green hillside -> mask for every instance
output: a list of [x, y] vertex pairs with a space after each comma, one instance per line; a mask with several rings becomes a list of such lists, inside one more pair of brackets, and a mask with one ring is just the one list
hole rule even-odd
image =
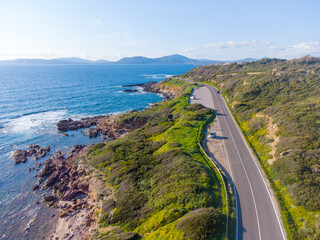
[[188, 101], [192, 88], [196, 85], [177, 80], [163, 82], [166, 87], [174, 86], [179, 88], [178, 97], [171, 101], [158, 103], [154, 106], [144, 111], [125, 114], [117, 119], [117, 124], [129, 123], [146, 123], [144, 126], [120, 139], [105, 144], [101, 143], [92, 147], [88, 154], [88, 162], [104, 173], [106, 181], [112, 188], [111, 192], [101, 195], [105, 200], [99, 215], [99, 227], [95, 232], [92, 238], [99, 239], [144, 239], [222, 239], [225, 229], [225, 204], [222, 200], [225, 193], [222, 186], [222, 181], [214, 168], [203, 155], [198, 145], [200, 126], [207, 118], [213, 114], [212, 110], [205, 108], [201, 105], [194, 104], [190, 105]]
[[271, 181], [282, 210], [282, 214], [289, 237], [295, 239], [320, 239], [320, 233], [320, 119], [320, 59], [307, 56], [300, 59], [291, 60], [267, 59], [248, 63], [198, 67], [181, 76], [196, 81], [212, 84], [219, 88], [225, 97], [233, 114], [236, 118], [251, 145], [254, 149], [267, 175]]

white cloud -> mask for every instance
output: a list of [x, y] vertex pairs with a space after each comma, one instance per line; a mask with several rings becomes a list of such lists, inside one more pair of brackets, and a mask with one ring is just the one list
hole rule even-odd
[[190, 53], [195, 52], [198, 50], [194, 48], [185, 48], [187, 49], [182, 49], [181, 52], [184, 53]]
[[242, 48], [246, 47], [256, 49], [263, 47], [270, 46], [272, 46], [270, 42], [264, 41], [253, 40], [251, 41], [241, 41], [243, 42], [230, 41], [214, 43], [209, 43], [204, 45], [205, 48], [215, 48], [219, 49], [234, 48]]
[[311, 53], [320, 51], [320, 43], [318, 42], [302, 42], [302, 43], [295, 45], [292, 46], [292, 50], [293, 49], [297, 51], [299, 51]]
[[95, 22], [100, 25], [102, 24], [101, 20], [100, 19], [96, 19]]
[[290, 46], [280, 51], [279, 55], [282, 57], [300, 57], [304, 55], [310, 54], [314, 54], [319, 55], [320, 53], [320, 43], [315, 41], [316, 42], [304, 42]]

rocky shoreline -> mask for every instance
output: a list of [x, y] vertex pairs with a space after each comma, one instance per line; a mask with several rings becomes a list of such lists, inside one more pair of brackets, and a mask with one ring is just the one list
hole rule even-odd
[[[100, 179], [104, 179], [95, 168], [91, 167], [86, 161], [86, 157], [92, 146], [79, 145], [75, 145], [68, 152], [64, 153], [57, 151], [53, 154], [50, 154], [50, 158], [43, 163], [36, 163], [35, 166], [37, 171], [42, 165], [42, 170], [34, 176], [38, 179], [32, 190], [46, 190], [47, 192], [41, 200], [50, 207], [57, 209], [59, 217], [57, 222], [52, 231], [47, 238], [56, 240], [61, 239], [77, 239], [82, 240], [90, 238], [90, 229], [93, 229], [97, 223], [97, 212], [107, 206], [102, 205], [106, 199], [101, 198], [101, 193], [107, 191], [108, 193], [102, 195], [108, 196], [108, 203], [114, 202], [112, 187]], [[64, 131], [74, 131], [82, 129], [83, 135], [90, 137], [96, 137], [97, 135], [92, 136], [90, 131], [94, 130], [103, 136], [104, 141], [111, 141], [121, 137], [130, 132], [144, 125], [146, 122], [142, 120], [132, 119], [128, 119], [119, 123], [118, 119], [120, 115], [114, 116], [100, 116], [82, 119], [78, 121], [74, 121], [71, 119], [61, 121], [57, 124], [57, 128]], [[50, 151], [50, 148], [42, 148], [36, 145], [30, 145], [28, 150], [17, 150], [26, 152], [26, 156], [35, 151], [31, 149], [45, 149]], [[43, 152], [38, 150], [34, 154]], [[28, 170], [30, 171], [36, 170], [34, 168]], [[38, 158], [39, 154], [34, 156]]]
[[[113, 192], [113, 188], [103, 181], [104, 177], [97, 170], [89, 165], [86, 160], [88, 152], [92, 146], [78, 145], [74, 145], [71, 150], [65, 153], [57, 151], [54, 154], [50, 154], [50, 158], [43, 163], [36, 163], [34, 168], [29, 168], [30, 173], [34, 170], [39, 171], [43, 164], [42, 170], [34, 176], [38, 179], [32, 190], [36, 191], [40, 190], [47, 190], [47, 194], [43, 195], [43, 202], [49, 206], [56, 209], [59, 213], [59, 218], [56, 225], [51, 233], [47, 235], [47, 239], [77, 239], [81, 240], [90, 238], [90, 229], [94, 228], [97, 224], [97, 212], [109, 206], [103, 206], [103, 202], [114, 203], [115, 199]], [[83, 118], [79, 120], [68, 119], [57, 122], [57, 130], [61, 133], [68, 136], [65, 132], [81, 130], [83, 135], [94, 138], [100, 135], [104, 141], [111, 141], [121, 137], [130, 132], [142, 127], [147, 122], [142, 119], [127, 119], [124, 121], [119, 121], [119, 116], [98, 116]], [[21, 149], [14, 152], [12, 156], [16, 164], [25, 163], [30, 156], [37, 160], [47, 155], [50, 150], [49, 146], [43, 148], [34, 144], [30, 144], [27, 150]], [[144, 84], [128, 85], [122, 87], [133, 87], [138, 86], [143, 87], [144, 91], [160, 94], [164, 97], [164, 101], [172, 99], [175, 95], [175, 91], [170, 89], [166, 89], [157, 82], [151, 82]], [[107, 196], [107, 200], [101, 198], [102, 195]]]
[[17, 150], [13, 153], [12, 157], [15, 162], [15, 164], [24, 163], [27, 161], [27, 157], [33, 157], [34, 160], [38, 160], [41, 158], [45, 157], [50, 150], [50, 146], [43, 148], [38, 145], [34, 144], [32, 144], [28, 146], [28, 150], [21, 149]]
[[89, 182], [87, 168], [75, 162], [78, 157], [85, 154], [87, 150], [87, 147], [82, 145], [75, 145], [71, 150], [64, 154], [58, 151], [51, 155], [49, 159], [45, 163], [43, 168], [37, 176], [38, 180], [36, 184], [32, 189], [37, 190], [41, 185], [41, 190], [51, 190], [51, 193], [47, 193], [43, 198], [43, 202], [49, 206], [58, 210], [59, 214], [59, 219], [57, 224], [50, 236], [46, 236], [50, 239], [89, 239], [89, 229], [95, 222], [96, 218], [94, 214], [95, 208], [95, 199], [90, 195]]
[[[150, 82], [138, 84], [126, 85], [121, 86], [124, 87], [142, 87], [144, 92], [149, 92], [161, 95], [164, 99], [164, 101], [167, 101], [173, 99], [175, 95], [175, 91], [173, 89], [165, 88], [162, 85], [155, 81], [150, 81]], [[135, 90], [126, 89], [125, 92], [131, 92]]]
[[[99, 174], [96, 169], [92, 168], [85, 160], [88, 152], [92, 146], [74, 145], [71, 150], [65, 153], [58, 151], [50, 155], [50, 158], [45, 162], [42, 170], [35, 176], [39, 179], [32, 189], [36, 191], [38, 189], [52, 191], [43, 197], [43, 202], [59, 211], [59, 219], [53, 231], [48, 239], [77, 239], [81, 240], [90, 238], [90, 229], [95, 227], [97, 220], [96, 214], [102, 206], [102, 200], [98, 197], [106, 190], [112, 192], [112, 188], [105, 183], [101, 182], [104, 176], [96, 177], [91, 177]], [[82, 129], [85, 125], [87, 128], [83, 130], [83, 134], [92, 137], [96, 137], [97, 135], [92, 136], [90, 131], [94, 130], [103, 136], [104, 141], [109, 141], [117, 139], [134, 130], [144, 125], [145, 121], [127, 120], [120, 124], [117, 120], [119, 116], [97, 116], [99, 117], [86, 118], [79, 121], [67, 120], [60, 121], [57, 126], [66, 131]], [[97, 191], [97, 185], [101, 187]], [[112, 194], [106, 194], [110, 197]], [[100, 194], [93, 194], [96, 192]]]
[[73, 119], [63, 120], [59, 121], [57, 125], [58, 131], [63, 132], [72, 131], [82, 129], [82, 134], [91, 138], [95, 138], [99, 135], [101, 135], [105, 141], [111, 141], [116, 139], [122, 135], [126, 133], [135, 130], [145, 123], [137, 124], [139, 125], [133, 124], [118, 124], [116, 121], [117, 116], [99, 116], [97, 117], [93, 117], [83, 118], [80, 120], [71, 120]]

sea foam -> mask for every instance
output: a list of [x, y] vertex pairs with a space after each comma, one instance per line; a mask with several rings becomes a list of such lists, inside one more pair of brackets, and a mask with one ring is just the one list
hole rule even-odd
[[146, 77], [148, 79], [155, 79], [159, 80], [160, 79], [165, 79], [173, 76], [175, 75], [165, 74], [143, 74], [142, 76]]
[[26, 115], [13, 119], [12, 119], [6, 124], [5, 124], [3, 129], [0, 130], [5, 133], [39, 133], [43, 132], [48, 133], [53, 133], [52, 129], [53, 129], [58, 121], [62, 119], [66, 118], [67, 112], [66, 110], [59, 110], [57, 111], [50, 111]]

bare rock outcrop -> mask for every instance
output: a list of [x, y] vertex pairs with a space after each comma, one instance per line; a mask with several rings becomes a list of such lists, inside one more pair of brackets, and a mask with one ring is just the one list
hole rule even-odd
[[105, 118], [107, 117], [105, 116], [97, 116], [93, 117], [83, 118], [80, 120], [73, 120], [70, 118], [67, 120], [63, 120], [59, 121], [57, 125], [58, 131], [63, 132], [65, 132], [71, 130], [77, 130], [83, 128], [88, 128], [92, 126], [95, 126], [100, 119]]
[[15, 164], [24, 163], [27, 161], [27, 151], [22, 149], [18, 149], [20, 150], [16, 150], [13, 154], [12, 157], [15, 162]]
[[50, 146], [43, 148], [38, 145], [34, 144], [32, 144], [28, 146], [28, 150], [21, 149], [17, 150], [13, 153], [12, 157], [15, 162], [15, 164], [24, 163], [27, 161], [27, 157], [29, 157], [33, 156], [33, 160], [37, 160], [47, 155], [48, 152], [50, 152]]

